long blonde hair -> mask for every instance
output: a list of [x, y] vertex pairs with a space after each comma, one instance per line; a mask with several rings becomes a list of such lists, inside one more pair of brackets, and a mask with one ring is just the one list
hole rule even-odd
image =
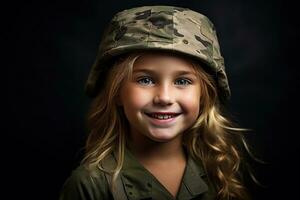
[[[218, 100], [218, 94], [213, 77], [206, 73], [198, 63], [191, 60], [192, 65], [199, 75], [201, 82], [201, 91], [200, 114], [193, 126], [185, 131], [189, 134], [184, 134], [183, 143], [189, 153], [194, 159], [202, 162], [207, 172], [209, 178], [214, 185], [217, 191], [217, 199], [248, 199], [248, 195], [239, 175], [242, 156], [239, 147], [243, 140], [242, 132], [246, 129], [236, 128], [232, 122], [224, 116], [221, 110], [221, 105]], [[129, 129], [127, 120], [121, 107], [117, 106], [117, 98], [122, 82], [127, 79], [131, 78], [134, 61], [143, 53], [132, 53], [119, 58], [114, 64], [109, 71], [104, 85], [101, 91], [92, 102], [88, 115], [88, 123], [89, 135], [86, 144], [86, 154], [81, 163], [89, 167], [96, 166], [103, 170], [100, 164], [102, 160], [106, 158], [113, 151], [117, 151], [117, 165], [113, 172], [113, 183], [122, 168], [124, 157], [124, 151], [126, 144], [126, 135]]]

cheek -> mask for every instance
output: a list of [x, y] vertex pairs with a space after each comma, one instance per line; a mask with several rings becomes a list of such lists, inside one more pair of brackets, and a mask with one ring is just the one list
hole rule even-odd
[[181, 103], [185, 111], [192, 117], [197, 117], [199, 113], [200, 105], [200, 92], [198, 91], [193, 90], [189, 92], [188, 92], [184, 95], [182, 95], [181, 99]]
[[148, 103], [151, 98], [150, 95], [143, 90], [139, 88], [133, 87], [124, 87], [124, 89], [122, 92], [121, 99], [123, 106], [128, 107], [128, 109], [139, 109], [143, 107]]

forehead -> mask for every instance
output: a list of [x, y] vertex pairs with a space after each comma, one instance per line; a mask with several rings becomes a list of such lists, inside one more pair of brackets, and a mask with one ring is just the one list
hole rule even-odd
[[140, 56], [138, 58], [135, 62], [133, 66], [133, 71], [137, 71], [143, 69], [147, 69], [161, 72], [180, 71], [189, 71], [187, 72], [195, 73], [195, 71], [191, 61], [188, 59], [174, 54], [162, 52], [157, 52], [153, 53], [144, 53]]

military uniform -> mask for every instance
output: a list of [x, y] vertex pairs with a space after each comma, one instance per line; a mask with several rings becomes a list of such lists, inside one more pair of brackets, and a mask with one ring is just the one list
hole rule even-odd
[[[120, 174], [122, 185], [125, 195], [128, 200], [140, 200], [144, 199], [163, 200], [173, 200], [174, 198], [166, 188], [146, 169], [141, 165], [128, 149], [125, 150], [124, 164]], [[88, 171], [85, 167], [81, 166], [74, 171], [64, 185], [60, 200], [108, 200], [113, 199], [112, 195], [109, 189], [109, 185], [105, 177], [105, 173], [96, 167]], [[195, 161], [189, 156], [187, 156], [187, 163], [179, 190], [176, 199], [181, 200], [211, 200], [215, 199], [215, 190], [208, 180], [207, 176], [201, 164]]]

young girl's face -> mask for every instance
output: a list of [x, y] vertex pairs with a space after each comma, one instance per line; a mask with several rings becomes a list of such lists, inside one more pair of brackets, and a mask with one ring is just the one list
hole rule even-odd
[[197, 118], [199, 113], [200, 95], [200, 82], [199, 78], [189, 62], [181, 58], [165, 54], [149, 54], [144, 54], [135, 61], [133, 68], [132, 80], [126, 80], [122, 86], [120, 92], [120, 104], [123, 106], [125, 114], [130, 124], [130, 132], [131, 136], [138, 140], [144, 138], [159, 142], [167, 142], [172, 140], [181, 136], [183, 132], [193, 124]]

